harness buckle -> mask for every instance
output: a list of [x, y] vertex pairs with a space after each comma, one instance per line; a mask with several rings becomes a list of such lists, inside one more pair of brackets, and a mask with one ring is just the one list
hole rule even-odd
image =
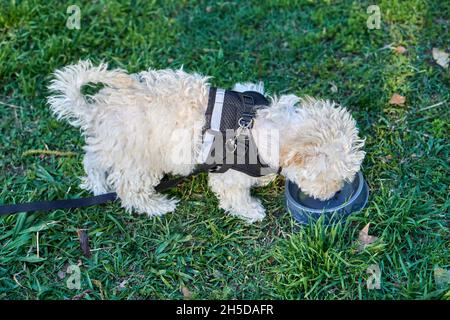
[[242, 95], [244, 104], [253, 106], [254, 104], [254, 100], [252, 96], [246, 95]]

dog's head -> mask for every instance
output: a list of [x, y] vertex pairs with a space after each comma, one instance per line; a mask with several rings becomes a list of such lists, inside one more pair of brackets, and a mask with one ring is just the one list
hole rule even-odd
[[[285, 133], [280, 145], [280, 162], [283, 167], [283, 171], [288, 179], [296, 183], [304, 192], [313, 197], [322, 200], [327, 200], [343, 187], [345, 182], [351, 182], [359, 170], [365, 154], [362, 150], [365, 141], [359, 138], [355, 120], [345, 108], [337, 106], [333, 102], [311, 99], [313, 98], [300, 99], [295, 96], [284, 96], [277, 102], [286, 108], [282, 113], [286, 118], [287, 125]], [[293, 106], [300, 102], [299, 107]]]

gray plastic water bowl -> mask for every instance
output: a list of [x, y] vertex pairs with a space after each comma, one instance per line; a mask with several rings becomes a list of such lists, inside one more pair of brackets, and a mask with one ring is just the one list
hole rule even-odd
[[344, 221], [350, 214], [359, 211], [365, 207], [367, 203], [369, 194], [368, 186], [361, 172], [359, 172], [351, 183], [346, 183], [343, 188], [334, 195], [331, 199], [324, 201], [319, 200], [309, 196], [302, 192], [296, 184], [286, 179], [286, 186], [285, 190], [287, 206], [288, 209], [296, 221], [302, 224], [307, 224], [311, 221], [315, 221], [324, 215], [324, 224], [330, 224]]

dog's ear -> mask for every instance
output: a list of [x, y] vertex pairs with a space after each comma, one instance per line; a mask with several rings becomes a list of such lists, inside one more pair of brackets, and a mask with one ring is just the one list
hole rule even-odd
[[282, 146], [280, 153], [280, 162], [283, 167], [295, 166], [298, 167], [304, 167], [309, 160], [317, 155], [317, 151], [318, 143], [311, 139], [305, 139], [302, 141], [298, 141], [298, 139], [296, 143], [288, 143]]
[[305, 155], [302, 154], [296, 151], [289, 151], [284, 148], [280, 152], [280, 160], [282, 167], [299, 166], [303, 166], [305, 162], [306, 158]]
[[294, 146], [290, 144], [283, 146], [280, 151], [280, 162], [283, 167], [300, 167], [308, 172], [308, 176], [313, 178], [325, 173], [331, 176], [339, 176], [345, 180], [351, 180], [355, 173], [360, 170], [360, 166], [365, 155], [364, 151], [360, 150], [360, 145], [355, 146], [350, 150], [346, 150], [345, 144], [341, 141], [325, 144], [315, 141], [315, 139], [308, 139]]

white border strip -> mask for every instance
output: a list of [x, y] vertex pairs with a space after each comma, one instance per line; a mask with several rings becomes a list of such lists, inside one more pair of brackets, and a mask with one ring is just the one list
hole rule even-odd
[[211, 119], [211, 129], [215, 131], [220, 131], [220, 125], [224, 100], [225, 90], [223, 89], [219, 89], [219, 87], [216, 91], [215, 102]]
[[[223, 106], [225, 93], [224, 89], [217, 88], [216, 92], [215, 101], [211, 118], [211, 126], [210, 130], [220, 132], [220, 126], [222, 115]], [[214, 134], [210, 133], [211, 132], [206, 131], [203, 138], [203, 142], [202, 147], [199, 154], [198, 163], [205, 163], [211, 151], [214, 141]]]

